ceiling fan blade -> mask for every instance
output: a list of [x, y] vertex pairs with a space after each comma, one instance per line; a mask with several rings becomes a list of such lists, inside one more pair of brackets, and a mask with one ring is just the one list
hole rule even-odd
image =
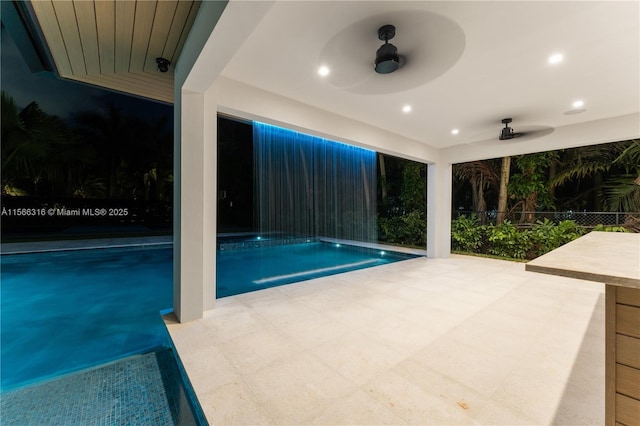
[[555, 128], [548, 126], [530, 126], [524, 130], [520, 132], [516, 132], [513, 137], [532, 139], [543, 137], [548, 135], [554, 132]]

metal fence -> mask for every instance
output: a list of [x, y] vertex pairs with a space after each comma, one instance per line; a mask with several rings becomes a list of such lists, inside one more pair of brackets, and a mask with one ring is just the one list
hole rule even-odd
[[[605, 226], [638, 226], [640, 223], [640, 212], [577, 212], [573, 211], [553, 212], [542, 212], [536, 211], [530, 212], [512, 211], [510, 212], [504, 212], [504, 219], [521, 226], [531, 226], [539, 221], [543, 221], [545, 218], [557, 224], [564, 220], [572, 220], [581, 226], [588, 228], [592, 228], [601, 224]], [[477, 216], [481, 223], [486, 225], [495, 224], [500, 212], [495, 211], [465, 211], [459, 210], [454, 213], [454, 217], [466, 216], [469, 217], [473, 215]]]

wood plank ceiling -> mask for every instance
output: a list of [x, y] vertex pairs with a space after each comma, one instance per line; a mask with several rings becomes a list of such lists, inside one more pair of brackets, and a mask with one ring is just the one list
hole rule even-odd
[[[201, 1], [179, 0], [97, 0], [93, 1], [81, 0], [40, 0], [31, 2], [60, 77], [78, 81], [173, 104], [173, 65], [179, 56], [197, 13]], [[172, 62], [167, 73], [159, 72], [156, 60], [159, 56]]]

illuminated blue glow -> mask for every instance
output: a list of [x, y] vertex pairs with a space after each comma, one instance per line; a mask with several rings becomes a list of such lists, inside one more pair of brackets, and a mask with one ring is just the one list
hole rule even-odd
[[385, 251], [381, 251], [380, 254], [381, 255], [385, 255]]
[[340, 247], [341, 245], [340, 244], [336, 244], [335, 247]]
[[255, 215], [260, 233], [275, 232], [296, 235], [316, 236], [368, 242], [377, 242], [376, 181], [376, 155], [374, 151], [258, 122], [253, 122], [254, 154], [254, 197]]
[[338, 145], [338, 148], [342, 147], [349, 150], [360, 150], [374, 155], [375, 158], [376, 151], [351, 145], [333, 140], [295, 131], [293, 130], [257, 121], [253, 121], [254, 131], [257, 127], [261, 131], [268, 131], [280, 134], [281, 137], [288, 138], [300, 138], [311, 143], [328, 143]]

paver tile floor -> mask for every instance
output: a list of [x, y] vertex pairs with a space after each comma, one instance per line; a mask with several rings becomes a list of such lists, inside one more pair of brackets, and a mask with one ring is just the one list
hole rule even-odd
[[283, 424], [362, 425], [383, 424], [600, 425], [604, 423], [605, 364], [604, 359], [604, 284], [526, 272], [522, 263], [453, 255], [448, 259], [415, 259], [220, 299], [201, 320], [180, 324], [166, 317], [167, 326], [210, 424]]

